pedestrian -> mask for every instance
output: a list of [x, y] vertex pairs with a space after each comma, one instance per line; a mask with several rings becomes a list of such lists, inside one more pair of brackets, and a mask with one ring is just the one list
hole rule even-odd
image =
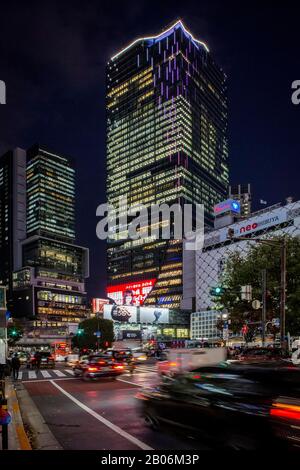
[[13, 374], [13, 379], [16, 380], [18, 379], [19, 371], [21, 364], [20, 360], [17, 354], [16, 352], [12, 359], [11, 363]]
[[37, 369], [40, 369], [41, 363], [41, 353], [38, 351], [36, 354], [36, 365]]

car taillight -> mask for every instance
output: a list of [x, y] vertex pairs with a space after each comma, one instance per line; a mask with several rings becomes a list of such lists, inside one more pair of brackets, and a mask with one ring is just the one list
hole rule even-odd
[[169, 362], [169, 366], [172, 367], [177, 367], [178, 365], [178, 363], [176, 362]]
[[300, 420], [300, 406], [288, 404], [280, 403], [273, 403], [270, 412], [270, 416], [286, 419], [296, 420]]
[[93, 372], [98, 370], [98, 368], [96, 367], [90, 367], [89, 366], [88, 371]]
[[125, 367], [121, 365], [113, 365], [113, 368], [116, 369], [122, 369]]

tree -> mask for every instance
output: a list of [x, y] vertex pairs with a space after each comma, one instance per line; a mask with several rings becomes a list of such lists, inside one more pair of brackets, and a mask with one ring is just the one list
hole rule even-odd
[[[267, 292], [266, 317], [267, 321], [280, 317], [280, 278], [281, 274], [280, 259], [280, 249], [273, 245], [259, 244], [253, 244], [246, 256], [242, 256], [241, 252], [236, 251], [228, 258], [222, 279], [223, 293], [216, 300], [218, 307], [226, 308], [230, 315], [231, 323], [230, 328], [233, 333], [240, 333], [246, 323], [248, 327], [245, 339], [250, 342], [261, 326], [261, 309], [256, 310], [252, 308], [251, 302], [241, 299], [241, 285], [252, 285], [252, 298], [262, 300], [262, 270], [266, 268], [267, 276]], [[300, 334], [300, 239], [295, 237], [287, 237], [287, 262], [286, 317], [286, 331], [295, 336]], [[279, 329], [270, 324], [268, 331], [275, 335]], [[219, 328], [223, 327], [219, 322]]]
[[14, 321], [14, 322], [12, 325], [8, 326], [7, 333], [8, 340], [8, 344], [12, 346], [13, 345], [23, 336], [23, 330], [22, 326], [18, 323]]
[[95, 334], [97, 331], [101, 331], [101, 335], [98, 339], [99, 348], [104, 348], [111, 344], [114, 339], [113, 327], [113, 323], [111, 320], [93, 318], [82, 321], [79, 325], [77, 334], [72, 338], [72, 346], [80, 348], [97, 349], [97, 337]]

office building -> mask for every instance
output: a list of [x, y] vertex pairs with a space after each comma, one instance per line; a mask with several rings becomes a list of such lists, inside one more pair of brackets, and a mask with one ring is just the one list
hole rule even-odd
[[240, 215], [245, 218], [250, 216], [251, 212], [251, 203], [252, 199], [251, 194], [251, 185], [249, 184], [245, 184], [243, 185], [240, 184], [236, 185], [231, 185], [229, 186], [228, 195], [229, 198], [235, 200], [239, 201], [240, 203], [241, 210]]
[[20, 242], [26, 235], [26, 152], [19, 148], [6, 152], [0, 159], [0, 284], [7, 288], [7, 300], [8, 308], [11, 309], [12, 295], [12, 274], [14, 270], [19, 269], [22, 265], [22, 256]]
[[32, 319], [41, 325], [56, 326], [70, 322], [78, 322], [86, 317], [86, 303], [85, 280], [89, 274], [89, 249], [75, 245], [75, 170], [71, 159], [52, 152], [45, 148], [35, 145], [27, 151], [20, 149], [7, 152], [0, 160], [0, 279], [2, 284], [8, 286], [8, 305], [14, 317]]
[[[225, 198], [228, 184], [227, 107], [226, 75], [214, 61], [205, 43], [195, 38], [185, 27], [181, 21], [178, 21], [156, 36], [137, 39], [112, 57], [107, 64], [107, 200], [118, 209], [118, 215], [122, 215], [124, 208], [118, 206], [120, 196], [127, 196], [127, 205], [142, 204], [147, 207], [153, 204], [198, 203], [204, 204], [206, 225], [211, 226], [213, 222], [213, 206]], [[171, 240], [153, 239], [147, 231], [137, 240], [128, 239], [127, 226], [117, 225], [115, 234], [110, 238], [107, 249], [108, 265], [108, 294], [124, 292], [126, 284], [134, 297], [137, 289], [144, 290], [139, 301], [145, 305], [174, 308], [180, 307], [182, 296], [182, 240], [174, 239], [171, 222]]]
[[75, 239], [75, 170], [71, 160], [66, 157], [58, 155], [46, 149], [35, 145], [27, 151], [27, 236], [38, 235], [42, 236], [45, 235], [52, 238], [57, 238], [61, 240], [72, 241]]

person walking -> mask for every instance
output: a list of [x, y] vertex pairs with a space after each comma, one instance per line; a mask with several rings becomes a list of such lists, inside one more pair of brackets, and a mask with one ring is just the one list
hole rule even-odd
[[13, 379], [16, 380], [18, 379], [20, 366], [21, 366], [20, 360], [17, 354], [15, 354], [12, 359], [11, 363], [13, 375]]

